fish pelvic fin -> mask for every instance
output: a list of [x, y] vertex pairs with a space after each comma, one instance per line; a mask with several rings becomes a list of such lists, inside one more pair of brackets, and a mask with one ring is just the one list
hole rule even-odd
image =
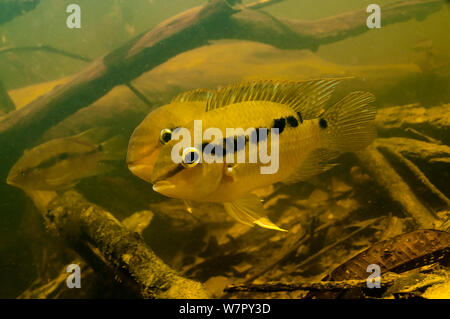
[[376, 137], [375, 119], [376, 113], [376, 108], [372, 104], [375, 100], [374, 94], [366, 92], [357, 91], [349, 94], [341, 100], [329, 108], [318, 118], [319, 132], [323, 147], [327, 149], [343, 152], [349, 152], [361, 150], [373, 142]]
[[231, 202], [225, 202], [224, 207], [228, 214], [234, 218], [238, 221], [244, 224], [251, 226], [257, 225], [264, 228], [286, 232], [288, 231], [281, 228], [276, 225], [267, 217], [263, 206], [257, 196], [252, 194], [249, 194], [239, 199]]

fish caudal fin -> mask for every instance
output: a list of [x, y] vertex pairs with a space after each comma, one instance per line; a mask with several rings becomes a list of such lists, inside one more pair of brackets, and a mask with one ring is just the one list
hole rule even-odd
[[228, 214], [240, 222], [250, 226], [254, 226], [254, 224], [264, 228], [287, 232], [287, 230], [281, 229], [267, 218], [265, 212], [264, 208], [262, 204], [256, 195], [250, 194], [232, 202], [228, 202], [224, 203], [224, 207]]
[[324, 148], [342, 152], [349, 152], [361, 150], [373, 142], [376, 136], [375, 120], [376, 112], [376, 107], [370, 104], [376, 100], [372, 93], [356, 91], [349, 94], [341, 100], [326, 110], [319, 118], [320, 134]]

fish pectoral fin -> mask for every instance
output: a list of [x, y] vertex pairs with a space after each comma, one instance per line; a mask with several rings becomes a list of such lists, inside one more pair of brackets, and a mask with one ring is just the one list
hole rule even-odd
[[287, 230], [282, 229], [276, 225], [267, 217], [266, 218], [266, 213], [262, 204], [256, 195], [250, 194], [246, 196], [234, 201], [224, 203], [224, 207], [228, 214], [240, 222], [250, 226], [254, 226], [254, 224], [264, 228], [287, 232]]
[[337, 165], [335, 164], [327, 163], [331, 160], [339, 156], [340, 152], [320, 148], [310, 152], [307, 156], [302, 162], [288, 178], [282, 181], [285, 184], [289, 184], [298, 182], [306, 180], [313, 176], [317, 175], [328, 170]]

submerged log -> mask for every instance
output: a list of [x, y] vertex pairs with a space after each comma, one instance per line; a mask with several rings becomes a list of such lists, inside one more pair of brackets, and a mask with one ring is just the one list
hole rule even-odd
[[416, 139], [419, 131], [422, 140], [436, 139], [447, 145], [450, 145], [450, 119], [449, 104], [427, 108], [417, 104], [406, 105], [386, 108], [378, 110], [376, 122], [378, 132], [380, 136], [385, 137], [399, 136], [406, 137], [411, 137], [412, 133]]
[[[145, 298], [209, 298], [200, 283], [182, 277], [162, 262], [144, 242], [138, 233], [129, 230], [107, 211], [86, 201], [81, 195], [74, 191], [67, 191], [61, 196], [55, 198], [48, 206], [44, 216], [48, 228], [55, 231], [64, 238], [81, 255], [89, 261], [92, 261], [92, 255], [96, 255], [100, 260], [104, 260], [122, 280], [128, 280], [130, 289], [135, 289], [138, 296]], [[89, 252], [84, 251], [87, 246]]]

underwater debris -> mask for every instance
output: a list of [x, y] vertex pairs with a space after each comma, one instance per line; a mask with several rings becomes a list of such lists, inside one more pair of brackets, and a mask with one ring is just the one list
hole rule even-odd
[[[207, 247], [200, 257], [183, 260], [183, 265], [184, 269], [192, 269], [193, 278], [201, 278], [199, 274], [203, 270], [202, 276], [205, 276], [214, 271], [223, 269], [208, 269], [209, 273], [204, 271], [208, 266], [213, 264], [207, 262], [213, 259], [211, 256], [216, 257], [215, 261], [219, 264], [224, 265], [226, 278], [234, 278], [247, 275], [253, 264], [264, 264], [260, 261], [268, 256], [267, 260], [274, 262], [270, 257], [275, 256], [281, 265], [276, 270], [276, 276], [287, 274], [289, 270], [295, 269], [295, 264], [286, 265], [282, 262], [293, 262], [289, 257], [298, 254], [305, 260], [305, 257], [312, 256], [313, 266], [322, 265], [317, 260], [319, 255], [324, 259], [323, 264], [330, 266], [330, 259], [335, 257], [331, 249], [321, 246], [326, 239], [329, 241], [339, 237], [339, 235], [343, 233], [335, 230], [343, 228], [342, 224], [335, 225], [337, 215], [342, 212], [343, 208], [338, 209], [337, 205], [328, 210], [320, 211], [324, 209], [324, 203], [316, 202], [311, 207], [318, 208], [313, 212], [321, 216], [303, 225], [297, 220], [302, 220], [302, 214], [306, 214], [305, 209], [298, 209], [298, 207], [309, 207], [304, 204], [308, 200], [294, 201], [287, 194], [275, 194], [276, 204], [277, 208], [288, 203], [292, 208], [286, 213], [278, 209], [273, 215], [277, 221], [280, 216], [280, 225], [284, 226], [294, 226], [292, 229], [294, 240], [303, 238], [304, 232], [303, 226], [308, 227], [308, 230], [319, 230], [317, 233], [311, 232], [314, 236], [310, 236], [308, 241], [303, 241], [299, 246], [289, 246], [284, 252], [287, 255], [275, 255], [274, 252], [278, 252], [279, 247], [287, 248], [283, 246], [283, 242], [286, 238], [284, 234], [280, 235], [271, 235], [266, 237], [253, 230], [243, 227], [228, 228], [230, 223], [214, 224], [220, 231], [219, 235], [212, 236], [208, 232], [209, 237], [205, 236], [200, 238], [201, 240], [205, 238], [210, 239]], [[0, 123], [0, 145], [11, 151], [11, 160], [7, 159], [0, 168], [0, 175], [4, 175], [26, 147], [30, 145], [34, 145], [37, 140], [41, 138], [42, 132], [46, 131], [52, 133], [56, 138], [61, 132], [57, 130], [62, 127], [52, 129], [50, 126], [56, 123], [61, 124], [60, 120], [64, 118], [77, 110], [90, 104], [90, 102], [104, 94], [110, 89], [109, 84], [113, 85], [119, 81], [124, 81], [125, 84], [129, 83], [129, 80], [139, 75], [137, 73], [145, 71], [155, 66], [147, 63], [152, 60], [153, 48], [148, 44], [155, 39], [154, 35], [162, 35], [157, 31], [166, 31], [166, 29], [159, 29], [157, 28], [144, 36], [145, 40], [138, 45], [134, 44], [133, 51], [124, 50], [126, 46], [121, 47], [120, 49], [107, 56], [105, 60], [93, 62], [86, 70], [70, 79], [66, 83], [27, 106], [23, 112], [17, 112], [18, 115], [8, 116], [6, 120], [2, 119]], [[285, 48], [292, 45], [302, 48], [316, 49], [319, 45], [340, 40], [346, 37], [354, 35], [359, 26], [354, 24], [346, 25], [345, 21], [340, 25], [344, 29], [340, 29], [341, 34], [332, 33], [336, 30], [331, 30], [334, 22], [338, 22], [337, 18], [342, 19], [342, 15], [338, 17], [332, 17], [317, 21], [304, 23], [300, 21], [278, 19], [266, 13], [258, 13], [257, 11], [245, 12], [243, 11], [235, 15], [233, 13], [229, 19], [231, 25], [238, 31], [234, 37], [241, 39], [246, 39], [254, 37], [257, 41], [268, 42], [278, 47]], [[403, 21], [412, 17], [421, 17], [437, 10], [440, 5], [440, 1], [405, 1], [387, 7], [396, 10], [386, 11], [390, 14], [387, 23], [394, 22]], [[332, 194], [322, 191], [325, 195], [321, 197], [323, 201], [331, 201], [342, 196], [345, 197], [340, 200], [343, 206], [348, 206], [348, 210], [355, 211], [348, 224], [354, 225], [354, 216], [362, 212], [357, 210], [354, 203], [353, 194], [358, 189], [350, 184], [349, 181], [344, 181], [350, 185], [347, 192]], [[208, 20], [215, 21], [207, 12], [201, 12], [193, 10], [194, 16], [188, 16], [195, 19], [197, 13], [200, 21], [194, 20], [194, 28], [200, 25], [202, 29], [215, 31], [212, 29], [208, 28]], [[342, 249], [340, 254], [344, 255], [368, 243], [363, 240], [355, 239], [356, 244], [350, 240], [344, 244], [351, 246], [353, 250]], [[173, 51], [182, 52], [196, 46], [206, 43], [205, 39], [200, 39], [198, 43], [180, 43], [180, 47], [176, 47]], [[64, 223], [63, 227], [58, 229], [60, 235], [71, 240], [77, 240], [71, 237], [73, 229], [68, 225]], [[100, 117], [86, 116], [83, 120], [89, 119], [89, 124], [87, 120], [83, 125], [88, 125], [96, 126], [103, 120]], [[121, 245], [123, 242], [116, 243], [116, 238], [101, 238], [95, 237], [105, 241], [100, 243], [102, 248], [114, 244]], [[402, 227], [395, 228], [395, 231], [406, 229], [409, 227], [409, 218], [397, 218]], [[77, 204], [67, 200], [66, 205], [61, 211], [65, 212], [78, 209]], [[113, 271], [104, 270], [106, 275], [112, 277], [116, 276], [119, 268], [116, 263]], [[253, 9], [258, 9], [260, 5], [279, 2], [270, 0], [252, 4]], [[114, 260], [117, 256], [109, 256], [106, 249], [101, 251], [107, 256], [101, 256], [102, 262], [106, 260]], [[80, 250], [81, 254], [86, 257], [90, 266], [97, 264], [87, 253]], [[448, 133], [445, 141], [446, 132], [438, 136], [431, 134], [436, 139], [442, 139], [443, 143], [448, 143]], [[331, 222], [324, 228], [317, 227], [318, 220], [328, 220]], [[96, 216], [89, 216], [94, 218], [82, 221], [85, 222], [84, 227], [88, 227], [92, 229], [88, 224], [93, 222], [97, 222]], [[186, 29], [181, 28], [176, 30], [175, 38], [180, 39], [179, 35]], [[118, 225], [112, 222], [105, 226], [107, 230], [112, 229]], [[52, 206], [51, 213], [55, 212], [59, 213], [62, 206], [56, 207]], [[86, 247], [85, 238], [81, 238], [78, 250], [82, 246]], [[187, 289], [184, 285], [185, 281], [181, 281], [178, 288], [181, 290]], [[293, 31], [300, 30], [298, 41], [293, 35]], [[114, 81], [110, 81], [113, 76], [117, 75], [116, 71], [120, 72], [123, 77], [114, 78]], [[60, 198], [56, 198], [56, 202], [60, 203], [66, 199], [63, 194]], [[433, 158], [441, 163], [445, 162], [446, 157], [438, 158], [438, 157]], [[239, 243], [247, 243], [248, 241], [252, 244], [245, 247], [239, 247]], [[100, 108], [88, 110], [85, 114], [92, 110], [91, 115], [100, 110]], [[127, 254], [125, 260], [133, 259], [133, 254]], [[261, 27], [270, 32], [261, 32], [255, 29]], [[209, 1], [220, 8], [219, 1]], [[47, 201], [42, 205], [36, 205], [40, 207], [47, 209]], [[307, 35], [301, 34], [305, 29], [312, 33]], [[48, 225], [54, 228], [55, 224], [49, 219]], [[269, 23], [255, 24], [254, 21], [266, 21]], [[429, 132], [423, 133], [416, 130], [422, 138]], [[264, 256], [259, 260], [253, 257], [258, 254]], [[122, 118], [115, 112], [111, 117]], [[83, 97], [76, 101], [72, 101], [73, 97]], [[330, 28], [319, 29], [330, 23]], [[238, 253], [232, 253], [236, 246], [239, 250]], [[96, 211], [100, 212], [105, 211], [97, 206]], [[228, 261], [234, 272], [229, 271], [228, 266]], [[394, 170], [397, 171], [398, 167], [390, 163]], [[253, 34], [243, 34], [247, 30], [253, 32]], [[34, 200], [42, 200], [42, 197], [36, 196]], [[146, 221], [138, 227], [145, 228]], [[225, 29], [232, 34], [233, 28]], [[348, 18], [352, 17], [352, 13], [343, 17]], [[156, 297], [167, 296], [163, 294], [157, 294]], [[263, 39], [258, 38], [261, 34], [265, 35]], [[434, 161], [429, 160], [430, 165], [434, 165]], [[416, 163], [419, 169], [423, 169], [421, 165]], [[361, 183], [364, 183], [365, 178], [360, 178]], [[240, 263], [235, 260], [240, 258], [243, 259]], [[225, 247], [220, 246], [220, 243], [226, 243]], [[163, 60], [168, 57], [157, 56]], [[120, 114], [129, 114], [129, 110]], [[73, 223], [72, 226], [77, 227], [78, 223]], [[189, 255], [183, 250], [180, 255], [184, 254]], [[167, 208], [167, 205], [160, 208], [163, 210]], [[377, 238], [378, 233], [370, 238]], [[205, 224], [209, 227], [212, 223], [210, 222]], [[82, 198], [77, 198], [77, 201], [83, 201]], [[18, 141], [13, 145], [10, 141]], [[205, 16], [209, 19], [200, 20]], [[427, 141], [434, 143], [432, 138]], [[409, 130], [406, 126], [403, 130], [404, 131]], [[58, 114], [55, 118], [50, 115]], [[250, 237], [254, 237], [253, 241], [249, 240]], [[280, 30], [280, 26], [282, 26], [281, 34], [279, 34]], [[297, 185], [296, 190], [302, 187]], [[60, 114], [58, 110], [64, 110]], [[370, 231], [374, 230], [370, 225]], [[49, 285], [49, 289], [55, 286]], [[236, 10], [242, 9], [237, 6]], [[169, 45], [171, 42], [171, 38], [169, 38]], [[378, 212], [379, 215], [385, 212]], [[56, 192], [52, 196], [57, 196]], [[184, 212], [184, 210], [179, 210], [179, 212]], [[344, 233], [343, 238], [347, 238]], [[206, 262], [201, 263], [202, 259]], [[435, 180], [430, 179], [432, 183]], [[187, 28], [193, 27], [188, 25]], [[159, 42], [154, 45], [158, 46]], [[270, 35], [274, 35], [271, 39]], [[95, 194], [91, 195], [95, 198]], [[178, 218], [174, 215], [174, 219]], [[379, 216], [371, 216], [371, 218]], [[350, 19], [346, 22], [351, 22]], [[273, 205], [273, 203], [266, 202]], [[198, 234], [200, 236], [204, 234]]]
[[411, 190], [406, 182], [402, 179], [391, 165], [377, 149], [375, 146], [370, 146], [365, 150], [356, 155], [360, 163], [368, 172], [382, 189], [386, 190], [392, 200], [400, 205], [403, 209], [404, 213], [414, 218], [415, 222], [422, 228], [434, 228], [441, 225], [442, 221], [431, 211], [425, 207]]
[[49, 141], [39, 145], [30, 150], [25, 150], [23, 155], [12, 168], [7, 179], [7, 183], [27, 191], [42, 190], [54, 190], [67, 189], [73, 186], [82, 179], [91, 176], [108, 172], [116, 167], [112, 164], [123, 161], [125, 157], [126, 141], [122, 136], [118, 135], [107, 139], [108, 129], [102, 128], [94, 128], [73, 136], [55, 139]]

